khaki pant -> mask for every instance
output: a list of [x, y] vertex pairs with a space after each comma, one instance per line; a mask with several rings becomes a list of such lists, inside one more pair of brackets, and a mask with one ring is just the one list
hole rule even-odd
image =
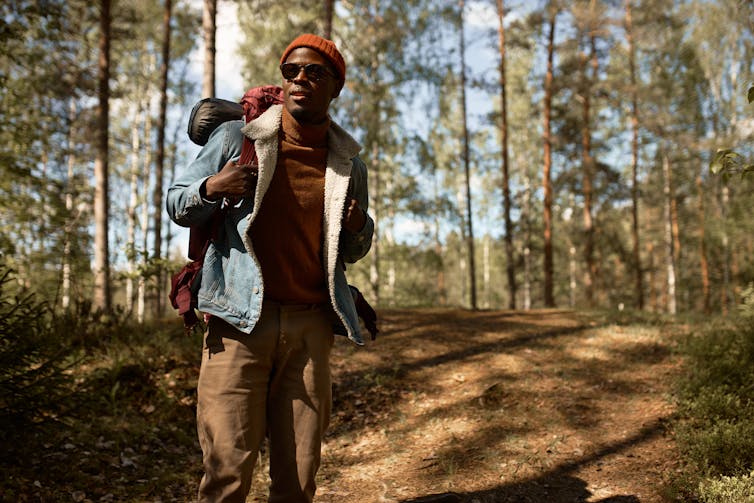
[[319, 466], [321, 442], [329, 421], [332, 400], [329, 359], [334, 337], [332, 331], [332, 311], [327, 307], [278, 305], [265, 302], [260, 319], [251, 334], [244, 334], [216, 316], [209, 321], [198, 384], [197, 426], [205, 473], [200, 483], [199, 498], [200, 502], [244, 502], [250, 490], [253, 470], [265, 433], [269, 435], [271, 481], [269, 503], [311, 502], [316, 489], [315, 476]]

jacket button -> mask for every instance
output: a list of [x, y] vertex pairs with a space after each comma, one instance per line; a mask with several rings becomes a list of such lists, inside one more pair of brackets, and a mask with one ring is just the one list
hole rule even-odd
[[258, 287], [254, 287], [253, 292], [254, 294], [258, 294], [259, 293], [259, 289]]

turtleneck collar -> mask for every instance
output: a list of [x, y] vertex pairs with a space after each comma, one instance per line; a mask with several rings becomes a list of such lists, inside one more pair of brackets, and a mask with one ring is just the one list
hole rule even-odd
[[281, 131], [283, 139], [288, 142], [301, 146], [310, 147], [327, 147], [327, 134], [330, 127], [330, 120], [329, 116], [322, 124], [308, 125], [300, 124], [289, 112], [283, 105], [282, 116], [282, 126]]

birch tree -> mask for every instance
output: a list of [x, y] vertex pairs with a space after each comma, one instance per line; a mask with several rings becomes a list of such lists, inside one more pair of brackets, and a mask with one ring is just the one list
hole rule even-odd
[[664, 239], [666, 252], [665, 259], [666, 264], [667, 294], [667, 301], [666, 308], [668, 313], [674, 315], [677, 313], [676, 293], [676, 269], [673, 233], [672, 212], [671, 208], [672, 202], [672, 197], [671, 164], [667, 152], [662, 152], [662, 159], [663, 184], [664, 204], [664, 222], [665, 226]]

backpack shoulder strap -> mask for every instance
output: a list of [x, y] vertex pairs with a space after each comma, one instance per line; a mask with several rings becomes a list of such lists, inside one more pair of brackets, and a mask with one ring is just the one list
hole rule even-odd
[[253, 141], [248, 138], [244, 136], [241, 153], [239, 160], [239, 165], [253, 164], [257, 164], [257, 157]]

